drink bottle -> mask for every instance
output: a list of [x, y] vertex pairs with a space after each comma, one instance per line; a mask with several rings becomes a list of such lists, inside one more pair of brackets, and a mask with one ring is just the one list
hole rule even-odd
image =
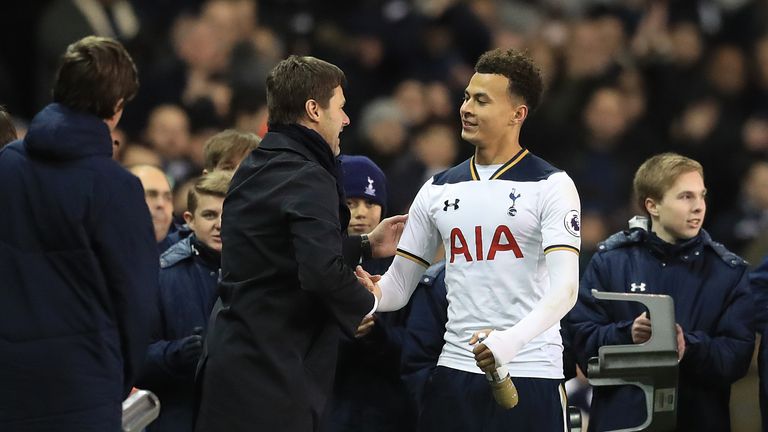
[[[519, 400], [517, 389], [512, 381], [506, 366], [503, 365], [492, 372], [486, 372], [486, 377], [490, 384], [494, 398], [499, 405], [506, 409], [512, 408], [516, 406]], [[483, 342], [487, 335], [482, 333], [477, 336], [479, 336], [479, 342]]]

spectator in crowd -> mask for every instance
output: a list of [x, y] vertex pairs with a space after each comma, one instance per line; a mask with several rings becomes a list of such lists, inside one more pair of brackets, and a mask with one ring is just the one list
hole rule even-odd
[[129, 171], [137, 177], [140, 181], [144, 190], [146, 204], [149, 209], [152, 219], [157, 246], [160, 254], [169, 248], [173, 243], [172, 239], [168, 239], [168, 235], [177, 229], [172, 223], [173, 215], [173, 203], [170, 184], [165, 174], [158, 167], [147, 165], [137, 165], [129, 168]]
[[401, 123], [410, 128], [415, 128], [421, 125], [428, 120], [430, 113], [430, 108], [427, 103], [424, 83], [417, 80], [409, 79], [402, 82], [396, 87], [393, 93], [393, 101], [386, 101], [394, 103], [400, 115], [396, 119]]
[[199, 170], [190, 159], [192, 148], [190, 132], [190, 122], [187, 114], [181, 107], [174, 105], [161, 105], [153, 110], [150, 115], [145, 133], [145, 140], [163, 159], [163, 169], [172, 180], [174, 185], [197, 175]]
[[188, 195], [188, 210], [184, 214], [184, 218], [192, 234], [170, 247], [160, 258], [160, 330], [156, 340], [149, 347], [139, 386], [154, 392], [161, 401], [162, 409], [159, 418], [149, 426], [148, 432], [188, 432], [193, 430], [194, 388], [194, 372], [202, 350], [202, 336], [215, 300], [218, 283], [221, 255], [221, 216], [223, 203], [232, 175], [231, 171], [215, 171], [197, 179]]
[[[265, 90], [258, 86], [245, 84], [233, 90], [233, 95], [230, 110], [230, 116], [232, 120], [231, 127], [239, 131], [256, 133], [259, 137], [263, 137], [267, 131], [268, 112], [266, 102]], [[247, 73], [253, 73], [249, 68]]]
[[126, 144], [122, 144], [119, 148], [120, 162], [125, 167], [131, 167], [139, 165], [162, 166], [162, 158], [153, 150], [139, 144], [133, 143], [128, 143]]
[[121, 44], [112, 39], [89, 36], [70, 45], [62, 56], [53, 89], [53, 102], [36, 115], [25, 138], [0, 150], [0, 201], [4, 210], [0, 218], [0, 318], [0, 431], [114, 432], [121, 429], [121, 402], [128, 396], [147, 350], [157, 294], [158, 255], [140, 182], [113, 160], [111, 132], [120, 120], [125, 105], [138, 91], [137, 72], [133, 61]]
[[[358, 432], [375, 431], [407, 432], [415, 429], [415, 412], [400, 377], [400, 356], [406, 311], [376, 314], [366, 317], [353, 338], [342, 336], [340, 344], [333, 391], [326, 416], [327, 421], [323, 430], [330, 432], [354, 431]], [[351, 235], [358, 235], [370, 232], [380, 223], [386, 210], [388, 189], [386, 177], [379, 167], [365, 156], [345, 156], [340, 157], [343, 174], [344, 190], [351, 217], [347, 231]], [[381, 258], [361, 257], [360, 264], [365, 270], [373, 274], [383, 274], [392, 262], [392, 257]]]
[[[219, 170], [234, 171], [238, 168], [240, 163], [253, 149], [257, 148], [261, 140], [256, 134], [229, 129], [214, 134], [208, 138], [202, 146], [202, 162], [204, 175]], [[174, 188], [174, 203], [173, 207], [176, 214], [182, 214], [188, 210], [187, 205], [188, 193], [198, 179], [190, 179]], [[174, 233], [170, 235], [174, 243], [190, 233], [182, 220], [182, 226]]]
[[641, 147], [628, 133], [628, 118], [624, 109], [625, 101], [623, 94], [615, 87], [599, 87], [590, 97], [585, 108], [581, 127], [574, 138], [575, 144], [569, 160], [563, 164], [578, 186], [584, 207], [600, 210], [615, 227], [615, 219], [623, 220], [625, 215], [623, 211], [628, 203], [630, 176], [631, 171], [627, 167], [632, 152]]
[[389, 198], [392, 212], [399, 213], [406, 212], [421, 185], [434, 175], [446, 170], [456, 163], [458, 152], [458, 144], [454, 128], [450, 124], [434, 122], [430, 122], [413, 133], [410, 151], [397, 159], [390, 170], [389, 177], [392, 186]]
[[598, 251], [599, 245], [609, 234], [610, 232], [604, 213], [596, 209], [584, 207], [581, 220], [581, 240], [582, 242], [579, 259], [579, 266], [580, 274], [584, 274], [589, 263], [593, 255]]
[[[340, 151], [339, 134], [350, 121], [344, 111], [344, 73], [335, 66], [313, 57], [291, 56], [277, 65], [266, 78], [270, 131], [257, 149], [244, 160], [233, 179], [223, 212], [222, 239], [226, 249], [223, 254], [221, 291], [222, 307], [207, 338], [208, 354], [200, 362], [201, 399], [196, 430], [200, 432], [225, 430], [232, 431], [259, 429], [289, 431], [317, 430], [330, 392], [337, 354], [339, 328], [352, 337], [364, 317], [375, 309], [376, 295], [368, 292], [344, 263], [341, 240], [351, 217], [343, 198], [343, 184], [335, 157]], [[392, 255], [404, 221], [403, 217], [388, 225], [382, 238], [375, 228], [368, 237], [359, 237], [358, 251], [366, 244], [373, 256]], [[371, 290], [376, 287], [368, 280], [363, 281]]]
[[379, 99], [371, 102], [363, 110], [360, 122], [361, 142], [361, 152], [378, 161], [379, 166], [387, 173], [393, 162], [403, 153], [406, 144], [407, 130], [404, 122], [405, 116], [401, 109], [391, 99]]
[[764, 112], [768, 111], [768, 33], [755, 41], [752, 48], [752, 58], [754, 74], [754, 81], [752, 85], [753, 88], [749, 91], [750, 97], [750, 107], [752, 111]]
[[177, 185], [173, 192], [174, 223], [181, 225], [178, 230], [173, 233], [169, 234], [172, 244], [174, 244], [191, 233], [183, 219], [183, 214], [188, 211], [188, 195], [190, 191], [194, 186], [198, 179], [199, 178], [193, 178], [181, 184]]
[[705, 41], [698, 24], [688, 20], [678, 20], [670, 22], [663, 4], [658, 3], [651, 6], [640, 25], [633, 44], [636, 58], [642, 61], [649, 88], [649, 106], [656, 107], [651, 112], [651, 123], [668, 137], [671, 121], [680, 115], [692, 98], [705, 91], [705, 83], [703, 66], [705, 51]]
[[[596, 302], [590, 290], [670, 295], [674, 299], [678, 357], [680, 361], [677, 407], [677, 431], [730, 430], [729, 402], [731, 384], [746, 374], [754, 348], [753, 301], [749, 290], [747, 263], [712, 239], [702, 227], [706, 213], [706, 193], [702, 167], [697, 161], [672, 153], [665, 153], [649, 158], [635, 173], [634, 190], [639, 204], [649, 218], [650, 225], [616, 233], [600, 245], [581, 281], [578, 303], [569, 315], [570, 330], [573, 335], [579, 364], [586, 371], [588, 358], [597, 356], [599, 346], [644, 343], [651, 337], [651, 319], [637, 302]], [[595, 387], [590, 412], [589, 431], [610, 430], [636, 427], [645, 421], [644, 397], [641, 388], [626, 386]]]
[[17, 140], [17, 135], [15, 127], [12, 119], [9, 113], [4, 106], [0, 105], [0, 148], [13, 141]]
[[[350, 222], [347, 229], [349, 235], [361, 235], [372, 231], [381, 221], [386, 211], [386, 205], [388, 193], [388, 183], [384, 172], [370, 159], [364, 156], [341, 155], [340, 159], [346, 204], [350, 211]], [[360, 262], [367, 261], [372, 257], [362, 257]], [[385, 261], [391, 261], [388, 256]]]
[[752, 261], [757, 262], [768, 253], [768, 159], [754, 159], [746, 171], [737, 203], [737, 207], [723, 215], [714, 226], [714, 230], [725, 245], [743, 256], [749, 254]]
[[225, 170], [236, 171], [243, 159], [252, 151], [257, 148], [262, 139], [250, 132], [243, 132], [233, 129], [229, 129], [216, 134], [210, 138], [205, 142], [203, 150], [204, 154], [204, 174], [220, 170]]
[[47, 7], [42, 12], [37, 28], [37, 100], [41, 106], [50, 100], [50, 84], [56, 70], [58, 57], [68, 44], [88, 35], [94, 35], [113, 38], [125, 42], [129, 41], [136, 37], [140, 29], [140, 22], [130, 0], [86, 0], [82, 1], [56, 0], [47, 3]]

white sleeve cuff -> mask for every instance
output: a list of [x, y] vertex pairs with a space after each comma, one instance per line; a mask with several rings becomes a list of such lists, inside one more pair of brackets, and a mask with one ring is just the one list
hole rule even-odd
[[374, 298], [374, 305], [372, 309], [367, 315], [368, 316], [369, 316], [373, 315], [376, 311], [378, 307], [379, 301], [378, 297], [376, 297], [376, 295], [372, 293], [372, 294]]
[[494, 356], [497, 367], [510, 363], [526, 343], [515, 335], [513, 331], [515, 327], [502, 331], [494, 331], [482, 342], [490, 349]]

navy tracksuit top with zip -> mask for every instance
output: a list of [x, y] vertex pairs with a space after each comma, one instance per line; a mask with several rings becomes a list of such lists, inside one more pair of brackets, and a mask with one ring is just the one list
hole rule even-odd
[[[581, 280], [578, 302], [568, 316], [568, 323], [579, 364], [585, 371], [588, 358], [597, 356], [600, 345], [632, 344], [631, 329], [633, 320], [644, 311], [643, 306], [635, 302], [597, 302], [590, 290], [671, 295], [674, 299], [675, 320], [683, 328], [686, 348], [679, 370], [677, 431], [730, 431], [729, 407], [730, 385], [746, 374], [754, 348], [754, 307], [748, 281], [748, 269], [745, 261], [711, 239], [704, 229], [696, 237], [677, 244], [669, 244], [640, 227], [613, 235], [600, 245]], [[632, 427], [641, 424], [646, 418], [643, 392], [636, 386], [594, 387], [589, 430], [598, 431]]]

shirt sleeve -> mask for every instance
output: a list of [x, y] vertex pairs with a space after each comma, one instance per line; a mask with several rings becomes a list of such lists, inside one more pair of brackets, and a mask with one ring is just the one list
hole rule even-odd
[[546, 260], [550, 282], [550, 288], [546, 295], [538, 302], [531, 312], [511, 328], [505, 330], [492, 332], [484, 342], [494, 355], [498, 367], [512, 361], [521, 349], [534, 338], [559, 322], [575, 304], [578, 290], [578, 256], [566, 250], [557, 250], [547, 255]]
[[434, 256], [441, 240], [440, 235], [429, 213], [430, 193], [431, 179], [422, 186], [409, 211], [409, 215], [397, 249], [397, 254], [390, 268], [383, 276], [379, 284], [382, 291], [382, 296], [377, 307], [379, 311], [390, 311], [397, 310], [405, 306], [424, 272], [430, 265], [430, 261]]
[[557, 250], [569, 250], [578, 254], [580, 249], [580, 230], [581, 226], [580, 213], [580, 201], [578, 193], [572, 179], [564, 173], [553, 174], [547, 181], [550, 185], [544, 192], [542, 197], [540, 218], [541, 222], [542, 246], [545, 254]]
[[573, 306], [576, 302], [578, 287], [578, 255], [580, 247], [580, 203], [578, 193], [572, 180], [564, 173], [556, 173], [547, 180], [549, 187], [544, 190], [540, 207], [542, 246], [545, 253], [550, 285], [546, 294], [523, 319], [511, 328], [491, 333], [484, 343], [493, 353], [498, 366], [509, 363], [525, 345], [538, 335], [557, 324]]
[[430, 196], [432, 180], [430, 178], [422, 187], [415, 198], [409, 212], [407, 221], [397, 249], [397, 255], [415, 262], [420, 265], [425, 269], [429, 267], [434, 256], [441, 241], [440, 235], [429, 212], [431, 200]]

